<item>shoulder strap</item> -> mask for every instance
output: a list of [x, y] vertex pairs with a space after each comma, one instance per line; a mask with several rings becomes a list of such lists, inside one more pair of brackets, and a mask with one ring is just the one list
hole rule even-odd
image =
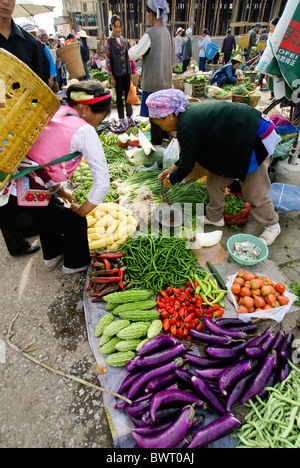
[[46, 164], [39, 166], [30, 167], [25, 169], [17, 174], [13, 175], [10, 179], [10, 181], [16, 180], [17, 179], [28, 174], [37, 170], [43, 168], [57, 164], [72, 160], [72, 159], [81, 154], [80, 152], [73, 152]]

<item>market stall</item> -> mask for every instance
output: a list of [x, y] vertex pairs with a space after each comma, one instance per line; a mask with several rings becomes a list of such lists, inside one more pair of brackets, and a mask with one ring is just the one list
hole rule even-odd
[[[295, 404], [300, 375], [298, 367], [292, 362], [292, 340], [298, 333], [297, 327], [284, 333], [280, 324], [287, 313], [296, 312], [297, 289], [290, 291], [281, 272], [268, 258], [268, 249], [259, 244], [258, 238], [249, 236], [232, 240], [232, 235], [224, 245], [221, 231], [203, 233], [197, 222], [197, 203], [207, 204], [208, 196], [204, 179], [195, 182], [178, 184], [166, 190], [157, 178], [164, 160], [149, 157], [156, 149], [146, 145], [137, 128], [134, 139], [128, 132], [129, 139], [102, 132], [100, 136], [106, 149], [112, 172], [119, 171], [112, 178], [113, 193], [88, 216], [91, 256], [91, 263], [87, 276], [84, 294], [84, 306], [89, 342], [97, 363], [100, 385], [114, 394], [104, 393], [103, 398], [115, 448], [234, 447], [238, 445], [253, 447], [299, 447], [299, 405]], [[247, 204], [239, 194], [228, 193], [225, 210], [226, 224], [238, 226], [247, 222]], [[175, 205], [183, 212], [188, 203], [188, 218], [193, 221], [187, 226], [177, 223], [176, 214], [167, 218], [156, 216], [158, 207]], [[222, 257], [207, 262], [207, 254], [221, 247], [225, 251]], [[276, 399], [281, 410], [270, 414], [272, 403]], [[143, 152], [141, 159], [133, 156], [141, 148]], [[289, 399], [283, 399], [288, 385]], [[81, 182], [74, 180], [78, 192]], [[288, 416], [281, 418], [285, 410]]]

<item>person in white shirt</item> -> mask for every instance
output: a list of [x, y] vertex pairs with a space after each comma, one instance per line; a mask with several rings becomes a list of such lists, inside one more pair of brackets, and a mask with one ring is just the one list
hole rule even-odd
[[208, 30], [204, 29], [200, 38], [198, 42], [198, 46], [200, 50], [199, 53], [199, 71], [201, 71], [205, 72], [205, 65], [207, 60], [206, 55], [206, 51], [209, 43], [211, 43], [211, 39], [210, 39]]
[[184, 31], [184, 29], [180, 27], [179, 27], [176, 32], [176, 35], [174, 39], [174, 63], [175, 65], [180, 64], [182, 64], [182, 34]]

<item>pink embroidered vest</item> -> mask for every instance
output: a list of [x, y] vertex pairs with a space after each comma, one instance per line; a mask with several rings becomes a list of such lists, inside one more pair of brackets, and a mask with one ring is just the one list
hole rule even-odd
[[[46, 164], [70, 153], [71, 140], [75, 132], [84, 125], [88, 125], [85, 121], [79, 117], [75, 110], [67, 106], [61, 106], [47, 125], [27, 154], [28, 158], [36, 162], [40, 165]], [[56, 164], [45, 168], [45, 170], [49, 175], [53, 181], [58, 182], [68, 181], [79, 164], [82, 156], [80, 155], [71, 160], [60, 164]]]

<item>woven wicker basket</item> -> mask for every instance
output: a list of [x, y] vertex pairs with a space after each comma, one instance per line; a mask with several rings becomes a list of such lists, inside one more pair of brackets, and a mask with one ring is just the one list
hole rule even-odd
[[0, 190], [2, 190], [15, 170], [59, 107], [60, 103], [58, 98], [42, 80], [26, 65], [14, 56], [0, 48], [0, 80], [4, 88], [4, 99], [0, 108]]
[[251, 94], [251, 93], [245, 96], [243, 95], [232, 95], [232, 102], [235, 102], [244, 103], [252, 107], [256, 107], [259, 101], [260, 97], [259, 95]]
[[195, 97], [203, 97], [206, 93], [206, 83], [196, 84], [191, 85], [193, 86], [192, 96]]
[[178, 89], [182, 91], [184, 91], [184, 82], [182, 80], [182, 75], [175, 75], [173, 74], [172, 80], [172, 84], [174, 89]]
[[258, 42], [257, 46], [257, 50], [263, 50], [265, 49], [267, 45], [267, 41], [266, 40], [262, 40]]
[[238, 46], [242, 49], [244, 49], [248, 47], [250, 42], [250, 35], [248, 34], [240, 34], [238, 40]]

